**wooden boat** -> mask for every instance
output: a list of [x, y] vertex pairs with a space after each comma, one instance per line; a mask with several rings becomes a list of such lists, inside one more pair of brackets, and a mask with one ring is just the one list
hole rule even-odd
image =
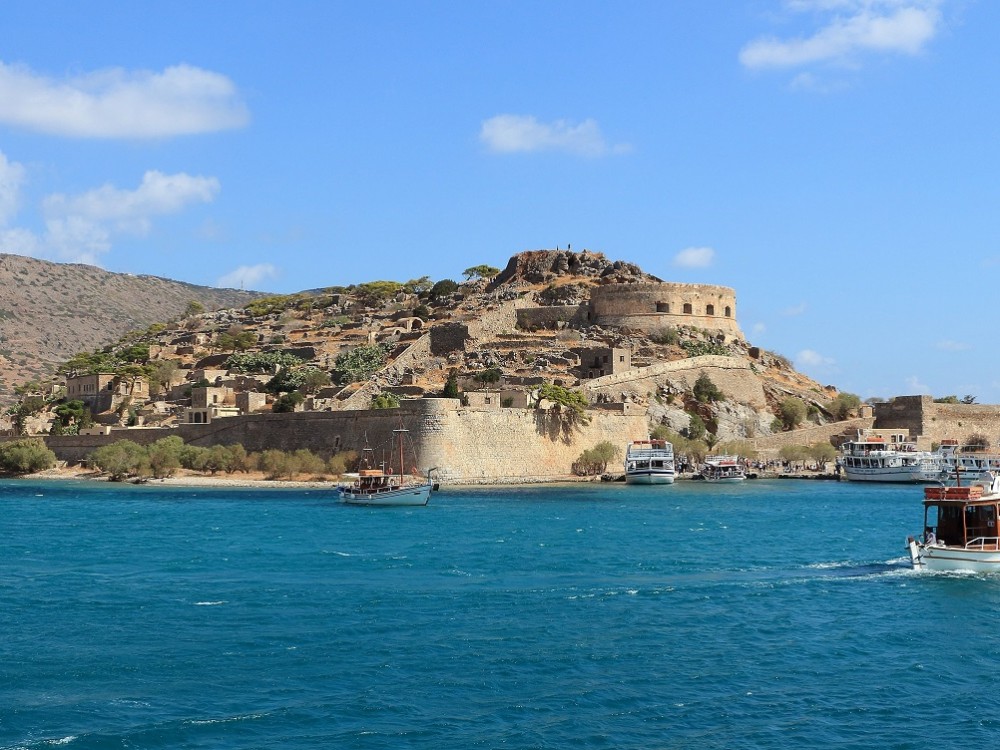
[[342, 502], [352, 505], [373, 506], [425, 506], [429, 501], [431, 491], [435, 489], [430, 476], [432, 470], [428, 470], [426, 478], [415, 473], [409, 474], [404, 473], [404, 438], [408, 431], [401, 428], [393, 430], [394, 449], [390, 452], [398, 459], [397, 469], [385, 462], [375, 466], [374, 450], [367, 445], [362, 451], [359, 461], [359, 468], [356, 473], [345, 475], [354, 481], [337, 487]]
[[666, 440], [654, 439], [631, 441], [627, 446], [625, 460], [625, 479], [627, 484], [659, 485], [666, 484], [671, 484], [675, 481], [676, 471], [672, 444]]
[[704, 466], [701, 472], [703, 479], [710, 482], [729, 483], [740, 482], [746, 480], [746, 473], [742, 461], [739, 456], [717, 455], [706, 457]]
[[924, 531], [921, 537], [908, 536], [907, 543], [914, 569], [932, 571], [953, 571], [1000, 572], [1000, 533], [997, 528], [1000, 517], [1000, 476], [989, 474], [965, 486], [937, 486], [924, 488]]

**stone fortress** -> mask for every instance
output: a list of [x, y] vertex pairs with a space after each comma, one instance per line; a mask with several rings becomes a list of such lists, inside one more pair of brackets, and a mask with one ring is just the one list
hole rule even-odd
[[[166, 435], [168, 426], [189, 443], [202, 446], [240, 442], [249, 450], [307, 447], [323, 454], [362, 447], [366, 438], [386, 437], [402, 423], [412, 432], [421, 468], [436, 467], [441, 481], [468, 482], [528, 481], [568, 475], [576, 456], [604, 440], [620, 445], [647, 434], [651, 424], [664, 424], [676, 431], [686, 430], [692, 413], [700, 412], [720, 440], [752, 439], [760, 450], [773, 451], [789, 440], [804, 444], [841, 437], [862, 427], [904, 426], [917, 435], [945, 429], [926, 416], [931, 407], [921, 401], [922, 421], [909, 413], [830, 424], [788, 432], [772, 432], [776, 408], [783, 398], [794, 395], [821, 409], [837, 392], [795, 372], [784, 358], [748, 345], [738, 323], [735, 289], [722, 286], [661, 281], [629, 263], [611, 262], [599, 253], [556, 251], [518, 253], [495, 279], [468, 282], [462, 292], [427, 307], [426, 298], [406, 293], [379, 307], [356, 303], [349, 293], [330, 294], [328, 302], [255, 316], [234, 309], [201, 316], [202, 325], [166, 332], [150, 350], [158, 359], [175, 359], [181, 365], [164, 398], [137, 408], [142, 415], [170, 414], [173, 425], [152, 418], [145, 426], [105, 421], [91, 434], [46, 437], [60, 459], [79, 460], [94, 448], [123, 438], [148, 443]], [[272, 395], [262, 392], [270, 374], [238, 376], [221, 368], [229, 354], [210, 354], [213, 340], [235, 322], [251, 326], [264, 349], [304, 353], [313, 366], [329, 369], [338, 355], [365, 343], [389, 344], [392, 353], [383, 368], [366, 380], [321, 389], [294, 414], [271, 414]], [[587, 421], [572, 424], [531, 394], [544, 382], [578, 388], [591, 404]], [[72, 394], [85, 400], [101, 396], [140, 402], [147, 393], [130, 385], [127, 393], [99, 376], [86, 376], [66, 383]], [[702, 372], [726, 395], [717, 406], [694, 403], [689, 394]], [[461, 371], [463, 400], [439, 398], [448, 371]], [[403, 400], [400, 409], [370, 410], [373, 398], [384, 392]], [[502, 380], [489, 386], [475, 378], [492, 368], [502, 370]]]
[[744, 338], [736, 319], [736, 295], [733, 289], [722, 286], [668, 282], [648, 282], [631, 284], [608, 284], [595, 287], [591, 292], [588, 319], [591, 323], [605, 327], [633, 328], [651, 333], [664, 329], [682, 326], [691, 326], [720, 332], [729, 337]]

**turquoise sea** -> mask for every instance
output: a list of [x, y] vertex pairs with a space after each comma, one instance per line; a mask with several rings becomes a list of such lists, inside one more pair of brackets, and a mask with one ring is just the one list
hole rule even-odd
[[919, 488], [813, 481], [758, 480], [734, 487], [688, 482], [657, 488], [604, 485], [442, 490], [426, 508], [365, 509], [338, 505], [328, 491], [165, 488], [94, 483], [9, 481], [0, 485], [0, 748], [721, 748], [947, 748], [1000, 746], [1000, 577], [912, 573], [903, 542], [922, 525]]

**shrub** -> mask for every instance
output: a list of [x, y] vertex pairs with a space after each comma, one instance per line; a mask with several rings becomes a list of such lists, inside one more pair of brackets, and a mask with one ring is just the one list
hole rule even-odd
[[338, 355], [335, 361], [334, 378], [340, 384], [344, 384], [366, 380], [384, 365], [391, 349], [388, 345], [380, 344], [373, 344], [358, 347]]
[[586, 412], [586, 407], [590, 404], [582, 392], [553, 384], [543, 384], [538, 390], [537, 396], [539, 400], [548, 400], [557, 404], [561, 407], [566, 407], [566, 412], [569, 416], [571, 421], [579, 420], [583, 424], [589, 423], [590, 419]]
[[0, 444], [0, 471], [13, 474], [28, 474], [52, 468], [56, 465], [56, 456], [40, 438], [29, 438]]
[[374, 397], [371, 402], [370, 408], [374, 410], [398, 408], [400, 405], [400, 399], [395, 395], [388, 392], [383, 392]]
[[349, 450], [338, 453], [331, 457], [328, 462], [328, 469], [329, 473], [339, 476], [352, 469], [357, 465], [358, 455], [356, 451]]

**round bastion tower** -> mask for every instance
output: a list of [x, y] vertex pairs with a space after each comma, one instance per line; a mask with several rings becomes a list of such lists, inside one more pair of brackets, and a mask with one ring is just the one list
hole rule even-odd
[[600, 326], [634, 328], [650, 333], [669, 327], [690, 326], [721, 332], [728, 337], [744, 339], [736, 319], [736, 298], [734, 289], [722, 286], [665, 282], [654, 283], [612, 283], [593, 288], [590, 297], [589, 321]]

